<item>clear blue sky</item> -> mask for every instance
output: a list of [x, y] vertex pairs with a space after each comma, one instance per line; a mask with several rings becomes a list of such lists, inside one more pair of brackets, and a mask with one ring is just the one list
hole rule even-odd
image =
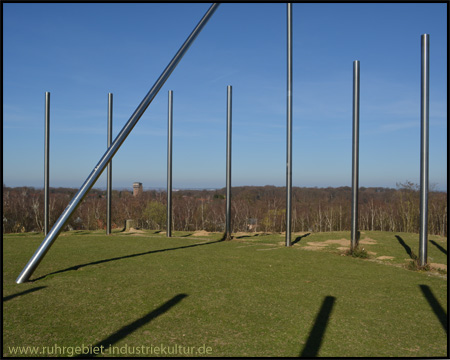
[[[430, 115], [429, 182], [446, 191], [447, 170], [447, 5], [443, 3], [391, 3], [333, 4], [293, 3], [294, 74], [293, 97], [293, 186], [351, 186], [352, 118], [352, 68], [354, 59], [361, 61], [360, 139], [360, 186], [395, 187], [397, 182], [411, 181], [418, 184], [420, 168], [420, 35], [430, 33]], [[114, 93], [114, 138], [209, 7], [208, 3], [149, 4], [101, 3], [97, 4], [7, 3], [3, 5], [3, 183], [9, 186], [43, 187], [44, 168], [44, 95], [51, 91], [51, 122], [50, 187], [80, 187], [106, 149], [107, 93]], [[225, 3], [220, 6], [113, 159], [113, 188], [129, 187], [137, 180], [147, 187], [166, 187], [167, 115], [167, 90], [174, 90], [174, 125], [173, 188], [219, 188], [225, 186], [226, 124], [226, 85], [233, 85], [233, 150], [232, 185], [286, 185], [286, 4], [257, 4]], [[106, 187], [106, 171], [94, 187]]]

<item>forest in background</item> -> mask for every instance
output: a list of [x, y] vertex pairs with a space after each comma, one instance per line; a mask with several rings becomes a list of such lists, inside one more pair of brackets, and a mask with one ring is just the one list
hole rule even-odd
[[[419, 187], [415, 184], [407, 181], [397, 184], [397, 189], [377, 187], [359, 188], [359, 229], [418, 233], [420, 228], [419, 219], [420, 211]], [[325, 188], [309, 188], [293, 187], [292, 194], [292, 232], [310, 231], [314, 232], [335, 231], [351, 231], [351, 187]], [[232, 226], [233, 232], [243, 231], [282, 232], [286, 230], [286, 187], [264, 186], [232, 187]], [[193, 231], [202, 230], [217, 232], [224, 231], [225, 220], [226, 188], [215, 190], [178, 190], [173, 192], [173, 230]], [[166, 216], [167, 195], [165, 191], [147, 190], [136, 196], [129, 190], [112, 190], [112, 229], [123, 229], [126, 219], [132, 219], [138, 228], [145, 229], [166, 230]], [[3, 184], [3, 233], [32, 232], [42, 232], [44, 215], [44, 190], [30, 187], [7, 187]], [[106, 229], [106, 190], [92, 189], [69, 220], [64, 230], [91, 230]], [[428, 198], [428, 234], [447, 236], [447, 192], [430, 191]], [[49, 203], [50, 228], [78, 190], [69, 188], [50, 188]]]

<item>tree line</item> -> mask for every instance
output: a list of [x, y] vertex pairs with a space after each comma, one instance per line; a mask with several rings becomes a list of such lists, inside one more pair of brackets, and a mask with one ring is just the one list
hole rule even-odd
[[[418, 233], [420, 229], [419, 208], [420, 203], [418, 186], [410, 182], [398, 183], [396, 189], [377, 187], [359, 188], [359, 229]], [[308, 188], [294, 187], [292, 193], [292, 232], [309, 231], [315, 232], [332, 231], [349, 231], [351, 227], [351, 187], [325, 188]], [[243, 186], [232, 188], [232, 227], [234, 232], [243, 231], [282, 232], [286, 230], [286, 192], [284, 187], [266, 186]], [[225, 204], [226, 188], [215, 190], [181, 190], [173, 192], [173, 230], [195, 231], [200, 230], [219, 232], [224, 231], [225, 221]], [[112, 190], [112, 227], [122, 229], [126, 219], [132, 219], [138, 228], [166, 230], [166, 191], [147, 190], [135, 197], [129, 190]], [[44, 207], [44, 190], [30, 187], [7, 187], [3, 184], [3, 233], [43, 231]], [[71, 217], [64, 230], [82, 229], [87, 230], [106, 229], [106, 190], [92, 189]], [[447, 236], [447, 192], [430, 191], [428, 198], [428, 233], [436, 235]], [[77, 190], [68, 188], [51, 188], [49, 198], [50, 228], [68, 204]]]

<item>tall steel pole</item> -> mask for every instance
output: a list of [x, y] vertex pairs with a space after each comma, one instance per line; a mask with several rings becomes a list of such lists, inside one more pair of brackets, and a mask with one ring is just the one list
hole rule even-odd
[[232, 128], [232, 86], [227, 86], [227, 129], [226, 133], [227, 135], [226, 158], [226, 239], [231, 241], [231, 235], [232, 231], [231, 226], [231, 150]]
[[45, 92], [45, 130], [44, 169], [44, 235], [46, 236], [48, 232], [49, 226], [49, 152], [50, 130], [50, 92]]
[[167, 168], [167, 228], [166, 232], [168, 238], [172, 236], [172, 141], [173, 135], [172, 131], [173, 119], [173, 92], [171, 89], [168, 93], [168, 138], [167, 161], [168, 161]]
[[[106, 233], [107, 235], [111, 234], [111, 216], [112, 194], [112, 161], [109, 161], [107, 168], [107, 220]], [[108, 119], [107, 142], [107, 147], [110, 148], [112, 141], [112, 128], [113, 106], [113, 94], [108, 92]]]
[[354, 251], [358, 244], [358, 201], [359, 179], [359, 108], [360, 76], [360, 66], [359, 61], [353, 61], [353, 119], [352, 164], [352, 199], [351, 222], [351, 246], [350, 250]]
[[286, 197], [286, 245], [287, 247], [291, 246], [291, 227], [292, 219], [291, 221], [292, 199], [292, 4], [288, 2], [287, 7], [287, 156], [286, 179], [287, 196]]
[[421, 144], [420, 167], [420, 228], [419, 251], [419, 265], [424, 267], [427, 263], [428, 227], [428, 181], [429, 167], [428, 163], [429, 157], [429, 41], [430, 43], [429, 34], [423, 34], [421, 37]]
[[220, 4], [214, 3], [208, 10], [165, 69], [153, 86], [146, 95], [115, 139], [112, 144], [101, 158], [59, 218], [44, 240], [26, 265], [17, 279], [15, 283], [22, 283], [28, 280], [57, 237], [68, 220], [73, 213], [104, 170], [106, 166], [113, 157], [157, 94], [190, 46], [201, 31]]

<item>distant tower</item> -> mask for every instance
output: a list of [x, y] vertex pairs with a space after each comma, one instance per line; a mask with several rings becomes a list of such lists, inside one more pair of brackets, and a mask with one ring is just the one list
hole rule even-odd
[[143, 193], [143, 187], [142, 183], [138, 182], [134, 182], [133, 185], [133, 196], [137, 196]]

